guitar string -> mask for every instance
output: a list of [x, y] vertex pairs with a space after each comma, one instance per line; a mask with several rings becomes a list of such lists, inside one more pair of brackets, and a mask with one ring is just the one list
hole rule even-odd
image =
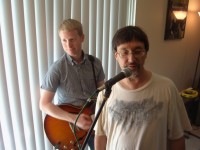
[[76, 124], [78, 120], [78, 119], [86, 106], [87, 106], [88, 103], [91, 102], [92, 98], [93, 99], [97, 92], [100, 92], [97, 90], [87, 99], [86, 103], [85, 103], [80, 111], [77, 116], [73, 127], [73, 132], [75, 136], [75, 137], [79, 150], [81, 149], [81, 147], [76, 134], [76, 129], [75, 131]]

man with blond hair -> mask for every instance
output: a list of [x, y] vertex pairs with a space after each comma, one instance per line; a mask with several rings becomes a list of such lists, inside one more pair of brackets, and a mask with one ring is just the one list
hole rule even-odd
[[[75, 106], [81, 107], [85, 104], [88, 97], [92, 95], [96, 88], [102, 85], [105, 77], [102, 65], [99, 59], [93, 56], [84, 53], [82, 46], [85, 37], [83, 33], [82, 25], [79, 21], [72, 19], [67, 19], [62, 22], [59, 28], [59, 35], [65, 54], [55, 62], [52, 65], [45, 76], [41, 86], [40, 109], [47, 114], [55, 118], [74, 124], [78, 115], [70, 112], [71, 111], [61, 109], [58, 105], [69, 104]], [[91, 126], [92, 122], [91, 116], [83, 113], [79, 117], [76, 124], [76, 126], [84, 130], [88, 130]], [[91, 150], [94, 150], [93, 141], [91, 137], [88, 143]], [[53, 99], [56, 92], [57, 95], [54, 100], [58, 102], [56, 106], [53, 102]]]

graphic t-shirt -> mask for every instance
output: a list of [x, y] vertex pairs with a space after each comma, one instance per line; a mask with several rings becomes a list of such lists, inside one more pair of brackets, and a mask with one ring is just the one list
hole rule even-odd
[[[143, 86], [135, 90], [129, 90], [125, 89], [118, 83], [113, 86], [110, 96], [108, 98], [95, 127], [95, 134], [100, 135], [107, 135], [107, 144], [106, 149], [109, 150], [166, 150], [167, 146], [167, 139], [177, 139], [183, 136], [185, 130], [191, 130], [191, 126], [182, 100], [173, 82], [167, 78], [161, 76], [153, 73], [150, 81]], [[102, 102], [103, 98], [104, 90], [99, 94], [96, 108], [96, 112], [97, 112]]]

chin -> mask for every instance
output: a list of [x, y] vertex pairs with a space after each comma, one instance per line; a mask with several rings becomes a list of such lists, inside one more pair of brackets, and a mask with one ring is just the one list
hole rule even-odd
[[135, 70], [133, 70], [133, 72], [131, 76], [136, 77], [139, 75], [139, 72]]

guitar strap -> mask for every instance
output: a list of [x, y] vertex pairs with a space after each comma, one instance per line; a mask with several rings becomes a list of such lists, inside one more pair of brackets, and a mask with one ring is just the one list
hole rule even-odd
[[[95, 74], [94, 64], [94, 60], [95, 60], [93, 56], [92, 55], [88, 55], [88, 59], [91, 61], [93, 73], [94, 78], [95, 82], [96, 90], [97, 88], [97, 82]], [[95, 112], [96, 101], [93, 100], [92, 103], [90, 103], [88, 107], [91, 108], [92, 112], [93, 115]]]
[[91, 61], [93, 73], [94, 78], [95, 82], [96, 90], [97, 88], [97, 84], [95, 72], [94, 67], [94, 62], [93, 64], [94, 60], [94, 57], [92, 55], [88, 55], [88, 59]]

